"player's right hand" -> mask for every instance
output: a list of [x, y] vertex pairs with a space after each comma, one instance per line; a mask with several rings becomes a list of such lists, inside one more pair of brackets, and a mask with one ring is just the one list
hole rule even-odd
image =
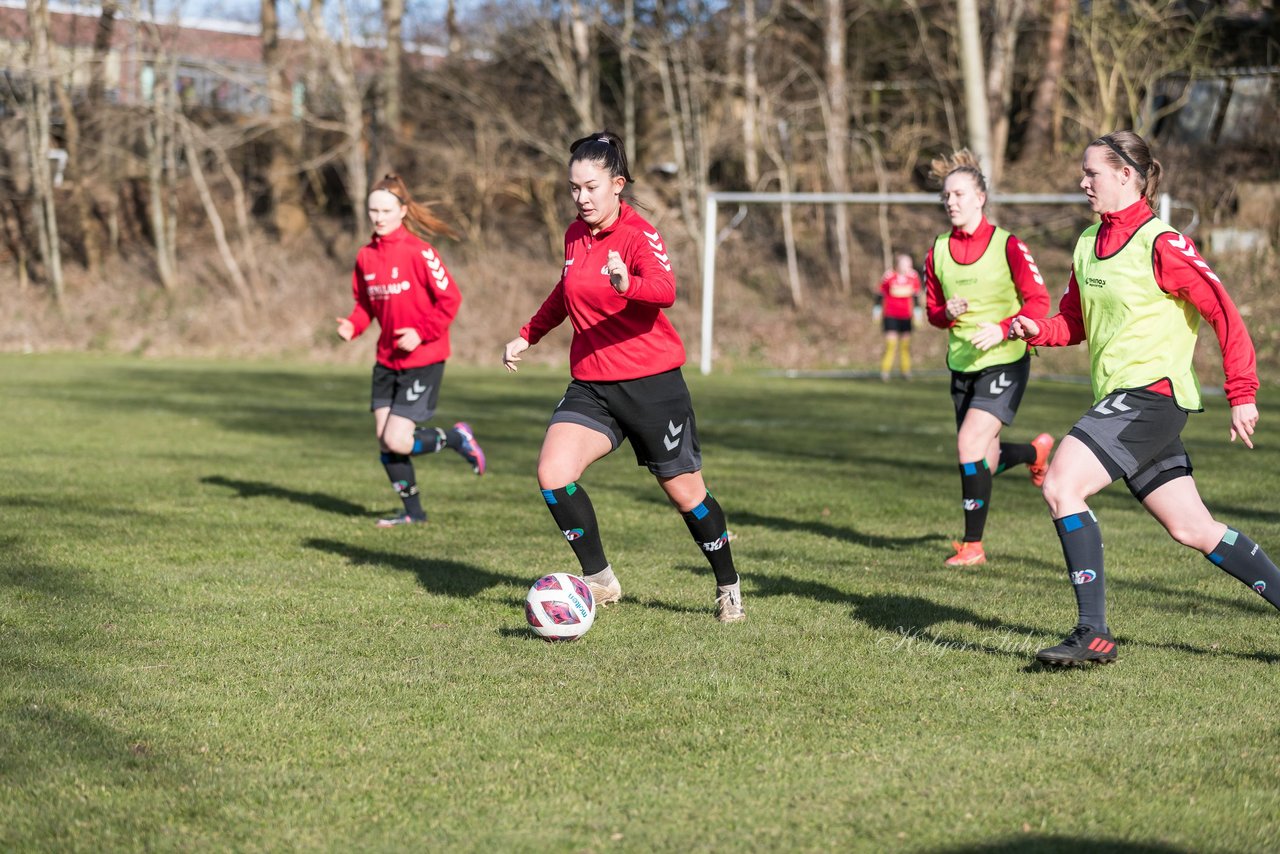
[[528, 341], [521, 336], [517, 336], [506, 344], [504, 348], [502, 360], [504, 366], [508, 372], [516, 372], [518, 369], [517, 364], [520, 360], [519, 354], [527, 350], [530, 345]]
[[970, 310], [966, 299], [962, 297], [952, 297], [945, 302], [945, 311], [946, 317], [950, 320], [954, 320]]
[[1025, 340], [1037, 335], [1039, 331], [1038, 324], [1033, 320], [1024, 316], [1020, 315], [1011, 320], [1010, 327], [1008, 335], [1011, 340], [1016, 339]]
[[350, 319], [343, 317], [337, 317], [337, 335], [345, 341], [351, 341], [354, 336], [354, 324]]

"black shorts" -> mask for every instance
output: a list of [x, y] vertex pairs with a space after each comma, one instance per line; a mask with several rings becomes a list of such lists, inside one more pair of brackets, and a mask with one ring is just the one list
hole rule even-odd
[[1022, 398], [1029, 382], [1030, 366], [1030, 354], [1026, 353], [1018, 362], [992, 366], [975, 372], [966, 373], [951, 371], [951, 395], [955, 409], [957, 430], [962, 423], [970, 408], [991, 413], [1007, 426], [1012, 424]]
[[1114, 480], [1123, 478], [1131, 493], [1140, 501], [1160, 486], [1179, 477], [1192, 475], [1192, 464], [1179, 436], [1189, 415], [1172, 397], [1148, 390], [1115, 390], [1106, 396], [1080, 418], [1068, 433], [1088, 446]]
[[376, 362], [372, 374], [371, 410], [390, 407], [392, 414], [404, 417], [418, 423], [427, 422], [435, 412], [445, 365], [443, 361], [421, 367], [395, 370]]
[[608, 436], [614, 450], [625, 440], [630, 440], [638, 465], [646, 466], [655, 476], [668, 477], [701, 470], [702, 462], [691, 398], [680, 369], [676, 368], [660, 374], [626, 381], [602, 382], [572, 381], [549, 423], [570, 423], [584, 426]]
[[912, 331], [912, 318], [892, 318], [886, 316], [882, 318], [883, 332], [909, 333]]

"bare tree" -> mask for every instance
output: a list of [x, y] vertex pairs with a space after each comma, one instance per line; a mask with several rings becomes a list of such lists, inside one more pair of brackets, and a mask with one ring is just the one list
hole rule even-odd
[[182, 141], [190, 173], [213, 231], [217, 249], [238, 294], [243, 302], [248, 303], [252, 301], [253, 295], [246, 279], [228, 243], [224, 224], [205, 177], [201, 159], [201, 153], [197, 147], [191, 125], [184, 117], [179, 117], [176, 124]]
[[280, 44], [278, 0], [260, 0], [262, 59], [266, 74], [266, 85], [271, 131], [263, 137], [267, 150], [267, 183], [270, 189], [271, 215], [276, 234], [288, 236], [300, 233], [305, 227], [305, 216], [301, 207], [302, 195], [297, 164], [301, 150], [300, 124], [293, 116], [293, 101], [290, 83], [285, 71], [286, 60]]
[[[823, 0], [823, 29], [824, 53], [826, 168], [830, 191], [838, 193], [849, 192], [848, 147], [850, 116], [846, 67], [847, 59], [847, 9], [845, 0]], [[841, 292], [847, 295], [852, 292], [852, 277], [848, 205], [835, 204], [832, 240], [835, 246]]]
[[445, 23], [448, 55], [452, 57], [457, 55], [462, 50], [461, 37], [457, 20], [457, 0], [447, 0]]
[[991, 128], [991, 174], [989, 178], [992, 186], [998, 186], [1002, 176], [1010, 129], [1014, 70], [1018, 35], [1025, 9], [1025, 0], [995, 0], [989, 5], [992, 21], [992, 35], [989, 50], [986, 87]]
[[754, 188], [760, 180], [758, 129], [759, 80], [758, 49], [761, 34], [756, 7], [756, 0], [742, 0], [743, 64], [742, 81], [743, 99], [742, 122], [744, 173], [748, 187]]
[[359, 239], [364, 233], [365, 209], [368, 186], [368, 175], [363, 143], [364, 114], [363, 107], [363, 91], [356, 73], [355, 58], [345, 0], [339, 2], [341, 37], [336, 45], [326, 30], [322, 15], [322, 4], [315, 0], [305, 9], [300, 0], [293, 0], [295, 9], [303, 26], [309, 50], [326, 71], [337, 95], [341, 114], [341, 125], [344, 136], [343, 159], [346, 174], [348, 205], [352, 218], [353, 236]]
[[380, 76], [379, 97], [379, 120], [376, 139], [377, 143], [376, 172], [381, 175], [391, 168], [390, 152], [394, 150], [400, 135], [402, 94], [401, 89], [401, 71], [403, 51], [402, 28], [406, 0], [382, 0], [383, 31], [386, 39]]
[[595, 17], [582, 0], [569, 0], [565, 3], [542, 0], [541, 13], [534, 18], [538, 37], [537, 54], [546, 69], [560, 86], [568, 99], [580, 132], [589, 132], [600, 128], [600, 111], [598, 91], [598, 65], [593, 31], [596, 27]]
[[[164, 62], [163, 77], [157, 75], [148, 122], [144, 130], [148, 196], [148, 213], [151, 236], [156, 253], [157, 271], [162, 287], [171, 291], [177, 287], [176, 227], [177, 223], [177, 157], [175, 120], [177, 111], [176, 100], [176, 70], [171, 56]], [[157, 50], [157, 59], [164, 55]]]
[[702, 244], [701, 202], [709, 188], [709, 162], [707, 72], [699, 41], [704, 21], [702, 4], [697, 0], [681, 4], [658, 0], [655, 7], [655, 25], [648, 34], [644, 59], [657, 76], [662, 96], [667, 134], [672, 150], [680, 215], [687, 236], [700, 256]]
[[636, 83], [634, 69], [634, 62], [636, 30], [636, 19], [635, 0], [623, 0], [623, 24], [620, 37], [619, 50], [620, 71], [623, 99], [623, 117], [624, 137], [634, 154], [636, 143]]
[[1049, 31], [1044, 50], [1044, 67], [1034, 94], [1029, 122], [1019, 157], [1020, 161], [1028, 160], [1044, 153], [1052, 154], [1056, 149], [1056, 124], [1054, 120], [1057, 113], [1059, 83], [1063, 73], [1071, 24], [1072, 0], [1052, 0]]
[[[786, 119], [778, 118], [776, 122], [777, 141], [768, 132], [761, 135], [762, 148], [773, 164], [778, 178], [780, 192], [787, 195], [793, 191], [792, 178], [792, 150], [789, 127]], [[804, 292], [799, 270], [792, 203], [785, 201], [781, 203], [781, 215], [789, 294], [792, 306], [798, 308], [804, 305]], [[767, 98], [762, 98], [762, 111], [768, 114], [772, 112]]]
[[[1074, 117], [1087, 137], [1123, 126], [1146, 135], [1156, 120], [1182, 106], [1176, 101], [1158, 110], [1145, 110], [1148, 93], [1159, 79], [1176, 71], [1193, 79], [1207, 67], [1206, 48], [1214, 13], [1196, 14], [1178, 0], [1094, 0], [1088, 12], [1075, 18], [1075, 36], [1081, 46], [1080, 56], [1085, 64], [1078, 75], [1084, 85], [1066, 85], [1074, 106]], [[1064, 84], [1069, 84], [1072, 76], [1064, 76]]]
[[64, 285], [62, 272], [58, 223], [50, 169], [49, 144], [51, 106], [49, 96], [50, 87], [49, 14], [47, 0], [28, 0], [27, 9], [30, 44], [28, 71], [29, 82], [26, 126], [32, 179], [33, 216], [37, 223], [40, 252], [52, 289], [55, 301], [60, 305], [63, 301]]

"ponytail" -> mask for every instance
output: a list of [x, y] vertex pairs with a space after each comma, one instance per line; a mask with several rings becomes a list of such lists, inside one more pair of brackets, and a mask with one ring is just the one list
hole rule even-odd
[[948, 157], [933, 158], [930, 165], [930, 176], [942, 184], [951, 175], [957, 173], [967, 174], [972, 177], [978, 190], [985, 195], [988, 191], [986, 179], [981, 170], [981, 166], [977, 157], [967, 148], [963, 148]]
[[1126, 166], [1130, 167], [1141, 182], [1142, 194], [1148, 205], [1154, 209], [1158, 205], [1159, 185], [1163, 172], [1160, 162], [1152, 157], [1148, 143], [1139, 135], [1129, 130], [1118, 130], [1095, 139], [1087, 148], [1102, 146], [1106, 149], [1104, 153], [1108, 163], [1114, 168], [1118, 170]]
[[625, 148], [622, 138], [612, 131], [603, 130], [574, 141], [569, 148], [571, 156], [569, 162], [570, 166], [579, 161], [586, 161], [598, 164], [613, 177], [623, 177], [628, 184], [635, 183], [629, 172]]
[[427, 238], [440, 234], [455, 238], [459, 236], [451, 227], [433, 213], [427, 205], [414, 200], [402, 178], [394, 173], [388, 173], [373, 185], [369, 192], [383, 191], [391, 194], [406, 208], [405, 223], [406, 227], [420, 238]]

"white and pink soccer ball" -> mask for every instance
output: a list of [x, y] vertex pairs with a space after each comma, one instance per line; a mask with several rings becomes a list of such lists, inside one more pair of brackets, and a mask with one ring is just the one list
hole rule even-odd
[[568, 573], [558, 572], [543, 577], [534, 582], [527, 595], [525, 605], [526, 618], [534, 633], [548, 641], [564, 641], [576, 639], [586, 633], [593, 623], [596, 609], [593, 597], [587, 584], [582, 578]]

